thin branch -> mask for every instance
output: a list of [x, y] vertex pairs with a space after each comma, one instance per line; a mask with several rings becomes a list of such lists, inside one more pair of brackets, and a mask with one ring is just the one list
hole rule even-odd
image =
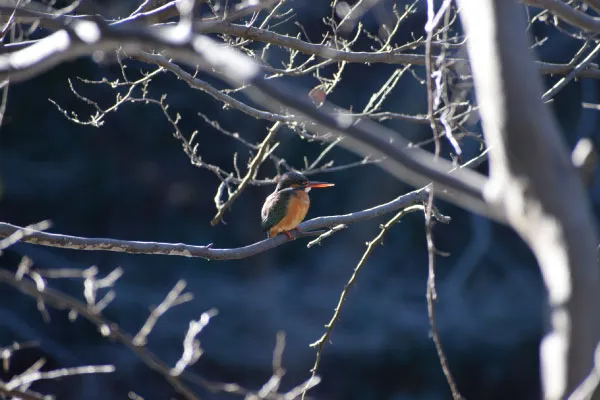
[[600, 0], [584, 0], [584, 2], [590, 6], [595, 11], [600, 14]]
[[[425, 209], [425, 226], [428, 260], [428, 273], [426, 289], [426, 296], [428, 316], [433, 340], [443, 373], [448, 383], [454, 400], [462, 399], [450, 370], [441, 342], [435, 319], [435, 304], [437, 297], [435, 282], [435, 261], [436, 251], [433, 239], [432, 226], [433, 204], [435, 189], [435, 184], [433, 184], [429, 193]], [[433, 77], [434, 73], [431, 49], [431, 43], [434, 33], [443, 16], [447, 14], [450, 5], [450, 1], [444, 1], [439, 10], [435, 12], [433, 0], [428, 0], [427, 4], [426, 43], [425, 53], [426, 59], [426, 72], [428, 117], [435, 144], [434, 157], [438, 160], [440, 151], [440, 136], [437, 123], [434, 118], [434, 113], [441, 103], [442, 95], [441, 81], [437, 82], [434, 88]], [[443, 65], [437, 74], [443, 74]], [[439, 58], [444, 59], [445, 55], [443, 51]]]
[[20, 228], [4, 236], [0, 236], [3, 238], [0, 242], [0, 251], [1, 251], [11, 246], [15, 243], [19, 241], [28, 236], [41, 231], [49, 229], [51, 225], [50, 221], [44, 219], [44, 221]]
[[[82, 302], [68, 295], [51, 288], [40, 289], [31, 281], [17, 279], [13, 272], [0, 268], [0, 281], [35, 299], [41, 298], [45, 302], [56, 309], [65, 310], [79, 314], [96, 326], [102, 335], [112, 339], [126, 347], [136, 355], [144, 364], [164, 377], [182, 397], [188, 400], [194, 400], [199, 398], [187, 385], [182, 382], [183, 379], [198, 385], [213, 393], [227, 393], [242, 396], [247, 399], [257, 398], [272, 400], [289, 400], [298, 398], [307, 383], [303, 382], [286, 393], [277, 393], [275, 389], [261, 398], [257, 392], [245, 388], [235, 383], [213, 382], [188, 371], [185, 367], [193, 362], [197, 358], [199, 347], [196, 336], [216, 313], [216, 310], [212, 309], [202, 314], [198, 321], [192, 321], [184, 342], [184, 356], [173, 370], [146, 347], [134, 344], [134, 338], [124, 331], [115, 323], [108, 320], [99, 312], [95, 311]], [[0, 385], [0, 394], [19, 396], [27, 400], [47, 399], [30, 391], [10, 390], [4, 385]], [[318, 377], [309, 383], [311, 388], [321, 381]], [[185, 294], [172, 304], [176, 306]], [[28, 373], [40, 368], [28, 368]], [[280, 347], [277, 351], [283, 351]]]
[[268, 152], [269, 145], [275, 136], [281, 126], [281, 122], [275, 122], [268, 132], [261, 144], [258, 147], [258, 151], [250, 163], [246, 174], [236, 189], [228, 198], [226, 202], [221, 205], [217, 204], [218, 208], [217, 213], [211, 221], [211, 225], [214, 226], [220, 222], [225, 212], [230, 208], [234, 201], [238, 198], [249, 183], [249, 182], [255, 178], [259, 167], [264, 160]]
[[36, 299], [42, 298], [44, 302], [58, 309], [62, 309], [75, 310], [77, 314], [82, 316], [95, 325], [96, 325], [101, 334], [114, 339], [123, 344], [135, 353], [147, 366], [161, 374], [173, 387], [178, 392], [184, 396], [187, 400], [196, 400], [198, 399], [194, 392], [189, 388], [177, 377], [170, 375], [170, 368], [166, 365], [152, 353], [144, 347], [139, 347], [133, 344], [133, 338], [128, 334], [120, 329], [118, 325], [106, 320], [101, 313], [93, 311], [85, 304], [68, 295], [47, 287], [41, 290], [31, 281], [17, 279], [12, 272], [4, 269], [0, 269], [0, 281], [1, 281]]
[[148, 336], [151, 332], [161, 316], [162, 316], [169, 310], [175, 306], [192, 300], [193, 296], [191, 293], [182, 293], [186, 286], [186, 282], [183, 280], [179, 280], [161, 303], [151, 311], [150, 315], [139, 331], [132, 340], [133, 344], [137, 346], [142, 346], [146, 345]]
[[555, 0], [526, 0], [526, 3], [530, 5], [548, 10], [562, 20], [569, 24], [588, 32], [600, 33], [600, 18], [591, 16], [573, 8], [561, 1]]
[[[407, 54], [402, 47], [382, 52], [358, 52], [334, 49], [322, 44], [315, 44], [260, 28], [233, 24], [220, 20], [215, 19], [196, 22], [196, 28], [198, 32], [227, 34], [249, 40], [258, 41], [294, 50], [309, 55], [319, 55], [332, 61], [340, 61], [371, 64], [378, 63], [425, 65], [425, 57], [421, 54]], [[49, 12], [50, 8], [46, 6], [42, 12], [32, 7], [38, 3], [30, 3], [23, 7], [16, 9], [16, 14], [20, 23], [38, 23], [43, 27], [52, 31], [61, 30], [68, 21], [78, 21], [82, 22], [94, 20], [97, 16], [82, 15], [72, 16], [64, 16], [59, 12]], [[600, 29], [600, 24], [590, 17], [555, 0], [526, 0], [530, 5], [548, 8], [567, 20], [573, 19], [576, 21], [583, 20], [582, 24], [588, 24], [595, 28]], [[568, 74], [572, 69], [569, 65], [541, 62], [537, 62], [541, 74]], [[106, 20], [102, 22], [114, 27], [125, 25], [137, 19], [143, 19], [147, 16], [142, 13], [129, 18], [114, 21]], [[591, 66], [579, 72], [578, 77], [600, 78], [600, 69], [596, 66]], [[34, 44], [38, 41], [34, 41], [6, 44], [5, 49], [17, 49]], [[16, 8], [10, 6], [0, 5], [0, 13], [12, 13]], [[172, 1], [160, 8], [171, 9], [176, 2]], [[465, 59], [451, 58], [449, 62], [455, 62], [466, 63]], [[149, 12], [150, 17], [160, 9], [156, 9]]]
[[600, 345], [595, 348], [594, 354], [594, 367], [590, 373], [571, 394], [567, 400], [589, 400], [594, 397], [594, 393], [598, 390], [600, 383]]
[[285, 370], [282, 363], [283, 355], [286, 343], [286, 336], [284, 331], [278, 331], [276, 337], [276, 342], [272, 359], [272, 376], [261, 388], [258, 392], [259, 399], [265, 398], [277, 392], [281, 384], [281, 380], [285, 374]]
[[48, 400], [47, 396], [43, 396], [36, 393], [30, 391], [18, 390], [19, 389], [10, 390], [6, 388], [2, 385], [0, 385], [0, 393], [4, 396], [12, 396], [8, 398], [26, 400]]
[[89, 365], [90, 366], [85, 366], [69, 368], [64, 368], [50, 371], [26, 373], [13, 378], [4, 385], [7, 390], [15, 390], [21, 386], [30, 384], [30, 383], [41, 380], [54, 379], [76, 375], [106, 373], [113, 373], [117, 369], [112, 365], [97, 365], [99, 366]]
[[570, 73], [563, 77], [551, 88], [544, 93], [541, 100], [547, 101], [551, 99], [570, 82], [577, 77], [577, 72], [582, 70], [597, 57], [600, 52], [600, 41], [593, 50], [580, 62], [576, 65]]
[[184, 349], [181, 357], [177, 362], [175, 366], [171, 371], [171, 375], [178, 376], [182, 374], [185, 370], [187, 368], [197, 362], [203, 353], [202, 349], [201, 349], [199, 340], [196, 338], [208, 324], [211, 318], [218, 313], [216, 309], [211, 309], [211, 310], [204, 312], [197, 321], [190, 321], [188, 330], [183, 341]]
[[[319, 367], [323, 351], [325, 344], [329, 339], [332, 333], [333, 328], [339, 319], [342, 307], [348, 295], [349, 291], [356, 281], [359, 273], [365, 264], [367, 260], [377, 245], [381, 244], [385, 235], [393, 225], [394, 225], [404, 216], [409, 213], [417, 211], [424, 210], [423, 204], [409, 206], [397, 213], [394, 217], [381, 226], [381, 230], [377, 236], [367, 243], [367, 248], [354, 270], [353, 273], [343, 289], [330, 321], [325, 325], [326, 330], [322, 336], [309, 346], [316, 348], [316, 355], [314, 364], [311, 370], [311, 378], [308, 382], [315, 377]], [[445, 223], [449, 223], [449, 218], [440, 215], [441, 221]]]
[[207, 82], [199, 79], [165, 57], [159, 54], [140, 53], [132, 56], [132, 58], [161, 66], [181, 79], [191, 87], [203, 91], [227, 106], [234, 108], [254, 118], [277, 122], [295, 123], [300, 122], [292, 115], [283, 115], [269, 112], [252, 107], [241, 101], [215, 88]]
[[[170, 243], [144, 242], [97, 238], [89, 238], [48, 233], [36, 231], [21, 239], [22, 242], [52, 247], [93, 251], [104, 251], [123, 252], [133, 254], [154, 254], [191, 257], [198, 257], [215, 260], [226, 260], [246, 258], [279, 246], [291, 240], [284, 235], [279, 235], [244, 247], [227, 249], [212, 248], [212, 245], [200, 246]], [[343, 224], [348, 224], [376, 218], [382, 215], [393, 212], [423, 201], [427, 194], [426, 189], [420, 189], [398, 197], [389, 202], [367, 209], [348, 214], [314, 218], [299, 225], [301, 232], [295, 231], [291, 232], [292, 240], [297, 238], [315, 236], [314, 231]], [[6, 237], [24, 228], [6, 223], [0, 222], [0, 237]]]

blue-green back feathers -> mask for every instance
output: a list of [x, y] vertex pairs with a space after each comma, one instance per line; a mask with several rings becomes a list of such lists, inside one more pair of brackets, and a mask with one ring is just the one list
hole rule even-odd
[[294, 189], [289, 188], [277, 191], [268, 196], [262, 208], [261, 215], [261, 228], [266, 232], [278, 223], [285, 217], [291, 196], [294, 195]]

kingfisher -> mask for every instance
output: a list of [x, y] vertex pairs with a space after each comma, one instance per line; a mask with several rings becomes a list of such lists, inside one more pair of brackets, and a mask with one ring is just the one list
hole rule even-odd
[[302, 174], [294, 171], [290, 171], [280, 176], [278, 183], [273, 193], [267, 197], [261, 211], [262, 220], [261, 225], [263, 231], [267, 232], [267, 237], [271, 238], [280, 233], [284, 233], [289, 239], [292, 239], [290, 231], [295, 230], [305, 217], [308, 211], [310, 204], [310, 199], [308, 193], [312, 188], [324, 188], [334, 186], [334, 184], [325, 182], [314, 181], [310, 181]]

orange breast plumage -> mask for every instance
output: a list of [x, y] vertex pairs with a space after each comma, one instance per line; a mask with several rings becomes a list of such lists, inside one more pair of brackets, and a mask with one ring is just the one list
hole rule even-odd
[[308, 195], [305, 191], [297, 190], [291, 197], [287, 206], [285, 216], [269, 230], [269, 237], [275, 236], [276, 234], [294, 229], [302, 222], [306, 215], [310, 206], [310, 199]]

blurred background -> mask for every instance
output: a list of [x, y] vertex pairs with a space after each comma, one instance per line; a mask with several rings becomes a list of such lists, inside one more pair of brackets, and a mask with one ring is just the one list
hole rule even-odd
[[[225, 216], [225, 224], [210, 226], [215, 210], [213, 198], [220, 181], [210, 171], [193, 167], [157, 105], [127, 104], [106, 117], [100, 128], [76, 124], [66, 119], [48, 99], [84, 118], [95, 111], [70, 92], [67, 78], [83, 93], [104, 106], [114, 103], [115, 92], [104, 85], [85, 85], [74, 79], [117, 79], [121, 73], [118, 65], [82, 59], [58, 67], [30, 81], [10, 86], [7, 110], [0, 133], [0, 220], [22, 226], [49, 218], [52, 232], [91, 237], [213, 245], [220, 248], [240, 247], [264, 239], [260, 226], [260, 206], [273, 187], [248, 187]], [[148, 347], [171, 366], [179, 359], [188, 322], [212, 307], [220, 311], [199, 337], [204, 353], [192, 371], [210, 380], [236, 383], [257, 390], [271, 375], [276, 332], [286, 332], [283, 390], [291, 388], [308, 379], [316, 351], [308, 346], [322, 335], [342, 290], [366, 247], [387, 217], [355, 224], [308, 250], [304, 238], [247, 259], [224, 261], [67, 250], [21, 244], [13, 245], [0, 257], [0, 266], [14, 270], [25, 254], [41, 269], [98, 267], [102, 276], [121, 266], [125, 273], [115, 286], [117, 296], [104, 315], [134, 335], [148, 316], [150, 306], [159, 304], [177, 281], [185, 278], [195, 300], [168, 311], [149, 336]], [[513, 231], [438, 200], [440, 210], [453, 219], [449, 225], [435, 224], [434, 237], [437, 248], [450, 255], [436, 258], [438, 299], [436, 310], [440, 338], [461, 394], [468, 399], [530, 399], [539, 397], [538, 345], [544, 331], [545, 293], [533, 256]], [[377, 247], [358, 277], [325, 349], [319, 371], [322, 381], [310, 394], [314, 399], [451, 399], [430, 334], [425, 299], [427, 260], [423, 213], [409, 214], [386, 235], [383, 246]], [[48, 369], [94, 364], [114, 364], [117, 372], [39, 382], [32, 389], [66, 399], [118, 399], [132, 391], [146, 399], [179, 398], [167, 382], [143, 364], [130, 350], [101, 336], [93, 325], [80, 318], [71, 323], [66, 312], [49, 309], [51, 320], [45, 323], [34, 300], [5, 285], [0, 288], [0, 347], [16, 342], [38, 341], [39, 346], [16, 352], [1, 379], [23, 371], [42, 356]], [[199, 155], [211, 163], [231, 169], [233, 153], [237, 152], [242, 169], [250, 155], [247, 149], [205, 123], [199, 111], [251, 142], [261, 141], [270, 125], [232, 110], [167, 73], [155, 76], [148, 88], [154, 99], [166, 93], [171, 112], [181, 113], [180, 129], [187, 134], [199, 130]], [[311, 192], [312, 204], [308, 217], [346, 213], [378, 205], [411, 190], [375, 165], [311, 176], [337, 184], [331, 189]], [[581, 102], [600, 103], [597, 81], [583, 79], [569, 84], [552, 103], [570, 149], [580, 137], [590, 137], [598, 147], [599, 112], [581, 108]], [[395, 66], [348, 64], [341, 83], [327, 100], [341, 106], [361, 108], [394, 70]], [[409, 114], [426, 113], [426, 88], [416, 77], [406, 73], [386, 101], [386, 109]], [[322, 143], [307, 141], [285, 128], [276, 137], [281, 144], [276, 154], [298, 169], [303, 167], [305, 156], [312, 160], [324, 149]], [[533, 25], [532, 34], [548, 38], [547, 44], [536, 47], [537, 56], [546, 61], [568, 63], [580, 44], [542, 25]], [[325, 29], [322, 18], [330, 12], [328, 1], [295, 0], [290, 3], [305, 31], [317, 41]], [[397, 34], [399, 43], [423, 32], [426, 6], [423, 1]], [[428, 125], [397, 121], [386, 124], [414, 143], [431, 137]], [[51, 280], [51, 286], [82, 299], [82, 280]], [[392, 1], [383, 1], [380, 8], [366, 14], [362, 22], [371, 29], [379, 23], [378, 12], [391, 9]], [[338, 148], [329, 154], [337, 165], [359, 160], [356, 156]], [[588, 191], [597, 216], [600, 204], [600, 183], [597, 175]], [[479, 143], [466, 137], [462, 143], [466, 160], [478, 154]], [[289, 81], [306, 92], [319, 82], [305, 75]], [[201, 398], [225, 399], [237, 396], [210, 393], [198, 388]], [[125, 2], [98, 2], [106, 10], [118, 12]], [[268, 162], [258, 176], [272, 179], [276, 172]], [[277, 31], [296, 34], [298, 28], [291, 21]], [[130, 71], [152, 68], [132, 61]], [[369, 49], [370, 43], [359, 41], [355, 49]], [[418, 78], [424, 76], [423, 68], [413, 68]], [[559, 77], [545, 77], [549, 86]], [[477, 169], [486, 173], [486, 163]]]

